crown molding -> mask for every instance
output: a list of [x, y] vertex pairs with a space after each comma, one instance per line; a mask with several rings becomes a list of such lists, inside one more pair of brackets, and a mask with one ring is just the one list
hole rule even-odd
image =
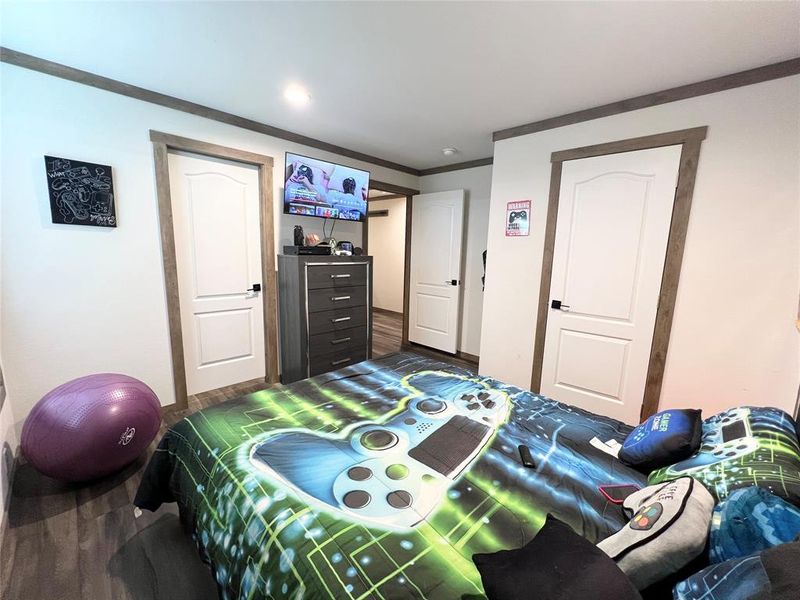
[[0, 61], [9, 64], [132, 98], [199, 116], [252, 131], [368, 163], [419, 176], [421, 170], [356, 151], [223, 111], [172, 96], [129, 84], [17, 51], [4, 47], [0, 47]]
[[800, 74], [800, 56], [789, 60], [694, 83], [664, 90], [554, 117], [517, 126], [493, 132], [493, 142], [596, 119], [677, 101], [701, 96], [790, 76]]
[[493, 165], [493, 157], [482, 158], [469, 161], [425, 169], [420, 170], [419, 176], [424, 176], [438, 174], [452, 171], [468, 169], [482, 166]]

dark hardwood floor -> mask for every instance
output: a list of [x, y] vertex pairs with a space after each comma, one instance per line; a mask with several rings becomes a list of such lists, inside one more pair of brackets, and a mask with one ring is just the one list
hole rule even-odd
[[410, 351], [472, 370], [477, 371], [477, 362], [468, 360], [413, 343], [402, 345], [402, 324], [403, 318], [402, 314], [374, 307], [373, 314], [373, 357], [378, 357], [402, 350]]
[[[176, 505], [165, 505], [153, 514], [145, 510], [137, 519], [132, 502], [144, 468], [163, 432], [183, 417], [208, 406], [268, 387], [265, 383], [255, 380], [190, 397], [187, 411], [166, 413], [161, 431], [145, 455], [120, 473], [89, 484], [66, 484], [42, 475], [19, 458], [11, 491], [7, 524], [0, 550], [0, 597], [4, 600], [200, 600], [216, 598], [216, 588], [209, 570], [200, 560], [193, 542], [180, 526]], [[373, 336], [373, 355], [377, 357], [401, 350], [402, 315], [378, 310], [374, 313]], [[474, 370], [475, 364], [413, 344], [407, 349]]]
[[19, 457], [10, 496], [6, 528], [0, 550], [0, 599], [9, 600], [200, 600], [217, 598], [215, 583], [208, 568], [201, 562], [193, 542], [180, 525], [176, 504], [163, 505], [157, 512], [144, 511], [136, 519], [132, 502], [145, 466], [162, 434], [172, 425], [188, 414], [214, 404], [268, 387], [263, 381], [238, 384], [190, 397], [187, 411], [166, 413], [161, 430], [155, 441], [139, 460], [115, 475], [88, 484], [68, 484], [42, 475]]
[[373, 357], [375, 358], [401, 350], [402, 340], [402, 314], [377, 308], [373, 308], [373, 325], [372, 329], [373, 351]]

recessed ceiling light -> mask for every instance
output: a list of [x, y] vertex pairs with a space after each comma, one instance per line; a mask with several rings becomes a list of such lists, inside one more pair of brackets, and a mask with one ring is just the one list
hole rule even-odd
[[311, 99], [310, 93], [302, 87], [298, 85], [289, 85], [284, 92], [284, 97], [287, 102], [296, 107], [303, 107], [309, 104]]
[[442, 149], [442, 151], [443, 155], [448, 156], [452, 156], [458, 153], [458, 149], [457, 149], [453, 147], [447, 147]]

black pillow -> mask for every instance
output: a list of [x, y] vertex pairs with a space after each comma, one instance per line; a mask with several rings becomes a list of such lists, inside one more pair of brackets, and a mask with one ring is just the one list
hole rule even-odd
[[544, 600], [641, 600], [640, 594], [611, 558], [586, 539], [578, 535], [567, 525], [548, 515], [545, 524], [533, 540], [520, 549], [501, 551], [489, 554], [474, 554], [473, 560], [479, 570], [485, 591], [489, 600], [529, 600], [533, 598]]
[[800, 588], [800, 572], [797, 567], [800, 563], [800, 535], [795, 542], [782, 544], [766, 550], [761, 555], [761, 560], [770, 583], [770, 600], [787, 600], [796, 599]]
[[646, 473], [664, 466], [670, 465], [686, 459], [696, 452], [700, 446], [702, 435], [702, 419], [700, 410], [690, 409], [671, 409], [656, 413], [632, 430], [625, 440], [619, 452], [618, 458], [627, 465]]

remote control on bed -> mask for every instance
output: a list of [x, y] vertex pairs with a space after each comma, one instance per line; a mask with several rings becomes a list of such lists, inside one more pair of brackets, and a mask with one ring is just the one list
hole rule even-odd
[[536, 465], [531, 454], [529, 447], [525, 445], [519, 445], [518, 449], [523, 466], [535, 469]]

